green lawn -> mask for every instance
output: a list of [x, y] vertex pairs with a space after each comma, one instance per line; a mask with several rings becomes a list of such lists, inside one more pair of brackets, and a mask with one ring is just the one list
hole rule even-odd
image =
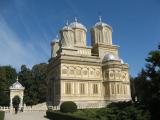
[[4, 116], [5, 112], [4, 111], [0, 111], [0, 120], [4, 120]]

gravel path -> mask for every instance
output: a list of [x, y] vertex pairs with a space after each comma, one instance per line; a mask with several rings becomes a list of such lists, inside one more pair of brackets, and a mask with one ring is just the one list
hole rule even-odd
[[17, 114], [11, 113], [5, 113], [5, 120], [50, 120], [44, 117], [46, 114], [45, 112], [21, 112]]

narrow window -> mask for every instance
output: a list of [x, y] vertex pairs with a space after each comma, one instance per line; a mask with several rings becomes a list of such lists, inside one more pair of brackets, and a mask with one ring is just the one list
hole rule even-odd
[[111, 84], [111, 88], [112, 94], [115, 94], [114, 90], [114, 86], [115, 85]]
[[124, 94], [126, 94], [126, 86], [124, 84]]
[[97, 84], [93, 84], [93, 94], [98, 94], [98, 85]]
[[119, 95], [120, 91], [119, 84], [117, 84], [117, 92]]
[[71, 83], [66, 83], [65, 86], [65, 93], [67, 94], [71, 94]]
[[86, 84], [82, 83], [80, 85], [80, 94], [85, 94], [85, 85]]

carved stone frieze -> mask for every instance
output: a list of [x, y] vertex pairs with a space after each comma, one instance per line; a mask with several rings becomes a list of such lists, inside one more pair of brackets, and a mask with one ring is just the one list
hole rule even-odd
[[61, 76], [63, 77], [63, 76], [67, 77], [71, 77], [72, 76], [76, 77], [87, 78], [85, 77], [90, 78], [100, 78], [102, 77], [101, 73], [101, 69], [99, 67], [91, 66], [79, 65], [69, 64], [65, 64], [61, 66], [61, 72], [62, 70], [61, 74], [62, 72]]

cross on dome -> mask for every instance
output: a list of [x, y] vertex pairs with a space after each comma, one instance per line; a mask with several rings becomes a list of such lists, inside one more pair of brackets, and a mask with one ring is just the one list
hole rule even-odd
[[78, 21], [76, 16], [75, 18], [75, 22], [77, 22]]
[[70, 24], [69, 26], [72, 30], [72, 28], [76, 29], [74, 28], [79, 28], [84, 30], [87, 31], [86, 27], [82, 24], [79, 22], [78, 21], [77, 17], [75, 17], [75, 21], [71, 23]]
[[95, 25], [95, 27], [100, 26], [107, 27], [111, 29], [112, 31], [112, 27], [106, 23], [104, 22], [102, 22], [102, 16], [99, 16], [99, 20]]
[[102, 16], [99, 16], [99, 22], [102, 22]]
[[66, 24], [67, 27], [69, 24], [67, 19]]

